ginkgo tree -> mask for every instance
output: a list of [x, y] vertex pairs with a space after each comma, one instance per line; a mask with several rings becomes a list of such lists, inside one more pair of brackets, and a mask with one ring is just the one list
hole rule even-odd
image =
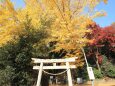
[[24, 0], [25, 4], [25, 7], [21, 9], [15, 9], [11, 1], [9, 0], [4, 0], [4, 2], [1, 6], [0, 4], [0, 36], [0, 44], [4, 44], [8, 42], [8, 41], [12, 41], [17, 42], [13, 39], [18, 39], [18, 35], [21, 34], [23, 34], [23, 23], [26, 15], [29, 15], [30, 18], [32, 18], [32, 24], [36, 29], [39, 25], [40, 27], [40, 17], [46, 15], [50, 16], [47, 18], [53, 18], [54, 20], [53, 24], [52, 25], [48, 31], [51, 35], [51, 38], [48, 39], [47, 42], [55, 41], [57, 42], [55, 46], [55, 51], [59, 51], [61, 49], [65, 49], [68, 53], [69, 56], [77, 56], [75, 55], [69, 55], [69, 51], [74, 50], [74, 54], [76, 54], [78, 55], [79, 46], [84, 46], [87, 41], [86, 37], [85, 36], [86, 32], [90, 32], [89, 31], [86, 27], [88, 24], [92, 23], [92, 19], [98, 16], [100, 16], [104, 15], [99, 12], [95, 12], [93, 9], [102, 1], [104, 1], [106, 4], [106, 0], [49, 0], [33, 0], [27, 1], [29, 0]]
[[[87, 32], [90, 32], [89, 28], [88, 30], [86, 26], [92, 23], [92, 19], [104, 15], [104, 12], [96, 11], [94, 10], [97, 5], [102, 1], [107, 4], [107, 0], [24, 0], [25, 4], [25, 7], [21, 9], [15, 9], [14, 6], [10, 0], [3, 0], [0, 6], [0, 44], [1, 46], [8, 43], [12, 41], [12, 42], [16, 43], [19, 38], [20, 33], [21, 34], [25, 34], [26, 35], [24, 31], [25, 31], [23, 27], [24, 27], [24, 22], [27, 15], [31, 18], [31, 25], [36, 29], [42, 25], [40, 22], [40, 18], [43, 17], [47, 16], [46, 20], [44, 21], [47, 21], [47, 19], [52, 19], [53, 21], [52, 25], [51, 26], [47, 31], [51, 35], [48, 39], [44, 41], [47, 45], [48, 44], [52, 42], [56, 42], [54, 46], [55, 46], [55, 49], [52, 51], [50, 52], [60, 52], [60, 50], [62, 50], [66, 51], [66, 53], [65, 57], [68, 57], [81, 56], [81, 47], [85, 46], [85, 45], [88, 41], [88, 40], [85, 35], [86, 35]], [[38, 44], [34, 44], [34, 48], [36, 45]]]
[[51, 15], [55, 16], [55, 20], [51, 28], [51, 38], [48, 40], [52, 41], [56, 41], [57, 42], [55, 46], [56, 46], [54, 51], [58, 52], [59, 51], [62, 49], [66, 50], [67, 52], [66, 57], [68, 57], [79, 56], [81, 51], [80, 47], [83, 47], [87, 42], [88, 41], [85, 36], [86, 32], [90, 32], [87, 28], [86, 29], [87, 25], [92, 23], [92, 19], [98, 16], [100, 16], [104, 15], [99, 12], [96, 12], [93, 10], [97, 4], [99, 4], [100, 1], [98, 0], [49, 0], [42, 0], [44, 1], [40, 3], [44, 3], [43, 6], [43, 8], [47, 8], [45, 10], [49, 11], [51, 14]]

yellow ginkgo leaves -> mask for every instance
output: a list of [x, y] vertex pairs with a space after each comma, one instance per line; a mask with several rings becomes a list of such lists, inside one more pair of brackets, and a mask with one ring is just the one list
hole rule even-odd
[[[80, 48], [81, 47], [85, 46], [85, 45], [88, 41], [85, 35], [87, 32], [91, 32], [87, 29], [87, 25], [92, 23], [92, 20], [93, 18], [101, 15], [100, 12], [94, 12], [93, 10], [96, 6], [98, 4], [102, 1], [107, 2], [107, 0], [24, 0], [25, 4], [25, 7], [21, 9], [14, 9], [13, 5], [10, 0], [5, 0], [4, 7], [2, 4], [0, 7], [0, 45], [5, 44], [9, 41], [16, 41], [12, 39], [16, 38], [17, 39], [19, 34], [23, 33], [24, 27], [24, 22], [27, 15], [31, 20], [31, 26], [35, 28], [33, 29], [40, 29], [41, 23], [40, 20], [43, 16], [45, 19], [46, 22], [48, 18], [49, 19], [53, 19], [53, 22], [49, 29], [47, 31], [51, 36], [45, 41], [48, 42], [56, 41], [55, 49], [53, 49], [57, 51], [62, 49], [66, 50], [67, 54], [68, 57], [68, 55], [71, 56], [69, 57], [78, 55], [78, 53], [81, 53]], [[76, 54], [74, 53], [70, 53], [70, 51], [78, 52]], [[45, 18], [46, 15], [47, 18]], [[4, 35], [4, 39], [3, 37]]]

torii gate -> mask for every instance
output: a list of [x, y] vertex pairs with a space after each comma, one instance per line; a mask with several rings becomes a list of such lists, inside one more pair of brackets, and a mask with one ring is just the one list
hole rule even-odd
[[[31, 59], [35, 62], [34, 63], [38, 64], [36, 63], [40, 63], [40, 66], [33, 66], [33, 69], [39, 70], [37, 82], [37, 85], [35, 86], [40, 86], [41, 79], [43, 70], [48, 69], [66, 69], [67, 71], [68, 82], [68, 86], [73, 86], [72, 81], [71, 73], [70, 69], [72, 68], [76, 68], [76, 66], [74, 65], [70, 65], [70, 62], [75, 62], [75, 60], [79, 57], [72, 57], [72, 58], [58, 59], [41, 59], [33, 58]], [[54, 65], [50, 66], [44, 66], [44, 63], [51, 63]], [[56, 65], [56, 63], [65, 63], [65, 65]]]

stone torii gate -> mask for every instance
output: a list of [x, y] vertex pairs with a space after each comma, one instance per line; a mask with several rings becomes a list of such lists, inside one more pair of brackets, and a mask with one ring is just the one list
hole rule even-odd
[[[71, 65], [70, 62], [75, 62], [75, 60], [79, 57], [72, 57], [72, 58], [58, 59], [42, 59], [32, 58], [33, 62], [36, 64], [40, 63], [39, 64], [41, 65], [37, 66], [33, 66], [33, 69], [38, 70], [39, 70], [37, 82], [37, 85], [35, 86], [40, 86], [41, 81], [42, 73], [45, 69], [66, 69], [67, 73], [68, 81], [68, 86], [73, 86], [72, 82], [71, 71], [70, 69], [72, 68], [76, 68], [76, 66], [75, 65]], [[53, 65], [50, 66], [44, 66], [45, 63], [49, 63]], [[66, 63], [63, 65], [57, 65], [57, 63]]]

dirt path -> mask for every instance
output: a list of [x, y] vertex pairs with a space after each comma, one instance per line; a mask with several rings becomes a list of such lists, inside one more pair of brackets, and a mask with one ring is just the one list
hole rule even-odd
[[[115, 80], [95, 80], [94, 85], [95, 86], [115, 86]], [[77, 84], [73, 86], [92, 86], [91, 81], [89, 81], [83, 84]], [[52, 86], [69, 86], [67, 85], [49, 85]]]

